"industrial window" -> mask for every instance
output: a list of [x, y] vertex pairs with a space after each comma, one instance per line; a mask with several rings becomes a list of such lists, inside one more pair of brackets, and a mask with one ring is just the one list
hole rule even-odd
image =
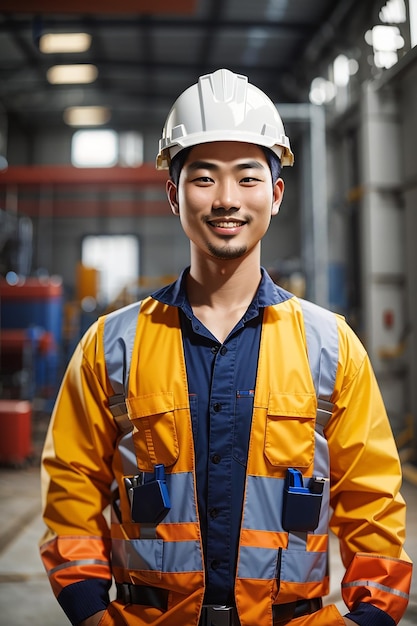
[[123, 290], [136, 286], [139, 275], [139, 239], [133, 235], [86, 235], [82, 241], [82, 264], [87, 267], [97, 269], [99, 275], [97, 299], [100, 305], [108, 305], [116, 299]]
[[118, 158], [118, 140], [116, 132], [112, 130], [80, 130], [74, 133], [72, 140], [72, 164], [77, 167], [111, 167], [117, 164]]
[[135, 131], [128, 131], [120, 133], [110, 129], [103, 129], [99, 130], [79, 130], [75, 132], [72, 138], [71, 153], [71, 161], [74, 166], [79, 167], [111, 167], [118, 165], [125, 167], [135, 167], [140, 166], [143, 162], [143, 138], [142, 134]]

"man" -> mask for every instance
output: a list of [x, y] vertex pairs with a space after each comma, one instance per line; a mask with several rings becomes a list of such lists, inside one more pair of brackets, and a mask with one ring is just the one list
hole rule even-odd
[[[406, 610], [412, 566], [403, 550], [405, 505], [399, 493], [401, 474], [395, 444], [369, 360], [362, 345], [340, 317], [300, 300], [275, 285], [260, 265], [261, 241], [282, 201], [284, 184], [279, 175], [281, 165], [292, 165], [293, 155], [280, 118], [272, 102], [244, 77], [223, 69], [202, 77], [179, 97], [167, 118], [156, 166], [171, 169], [166, 191], [170, 205], [190, 240], [191, 263], [178, 280], [141, 302], [101, 318], [84, 336], [68, 367], [56, 405], [43, 454], [44, 519], [48, 529], [40, 550], [56, 596], [73, 624], [109, 626], [278, 626], [395, 625]], [[328, 518], [339, 539], [346, 572], [341, 589], [349, 611], [343, 618], [334, 605], [321, 606], [329, 587], [327, 560]], [[108, 591], [114, 577], [117, 598], [109, 604]], [[111, 532], [103, 511], [112, 504]]]

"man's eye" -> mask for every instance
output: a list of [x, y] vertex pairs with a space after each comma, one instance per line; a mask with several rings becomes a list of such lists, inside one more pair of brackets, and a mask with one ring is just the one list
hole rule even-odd
[[248, 176], [241, 179], [241, 182], [246, 183], [260, 182], [260, 179], [253, 177]]
[[194, 179], [194, 182], [198, 182], [207, 183], [213, 182], [213, 179], [208, 176], [199, 176]]

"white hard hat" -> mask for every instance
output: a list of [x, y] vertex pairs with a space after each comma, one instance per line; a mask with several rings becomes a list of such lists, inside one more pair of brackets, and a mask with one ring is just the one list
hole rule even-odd
[[221, 69], [200, 77], [197, 83], [188, 88], [177, 98], [168, 115], [159, 144], [159, 151], [156, 162], [157, 169], [168, 169], [171, 159], [182, 149], [204, 143], [216, 141], [234, 141], [247, 142], [269, 148], [278, 155], [283, 166], [293, 164], [294, 156], [280, 116], [273, 102], [259, 89], [248, 82], [248, 78], [225, 69]]

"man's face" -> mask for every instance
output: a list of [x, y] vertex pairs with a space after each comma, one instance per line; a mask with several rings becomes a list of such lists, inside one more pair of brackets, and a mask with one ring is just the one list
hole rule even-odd
[[182, 168], [177, 189], [172, 180], [167, 183], [168, 196], [173, 212], [179, 215], [185, 232], [189, 238], [195, 251], [223, 260], [239, 258], [258, 248], [261, 240], [268, 228], [271, 216], [277, 214], [282, 198], [284, 185], [282, 180], [272, 183], [271, 172], [263, 150], [256, 145], [240, 142], [212, 142], [193, 147]]

